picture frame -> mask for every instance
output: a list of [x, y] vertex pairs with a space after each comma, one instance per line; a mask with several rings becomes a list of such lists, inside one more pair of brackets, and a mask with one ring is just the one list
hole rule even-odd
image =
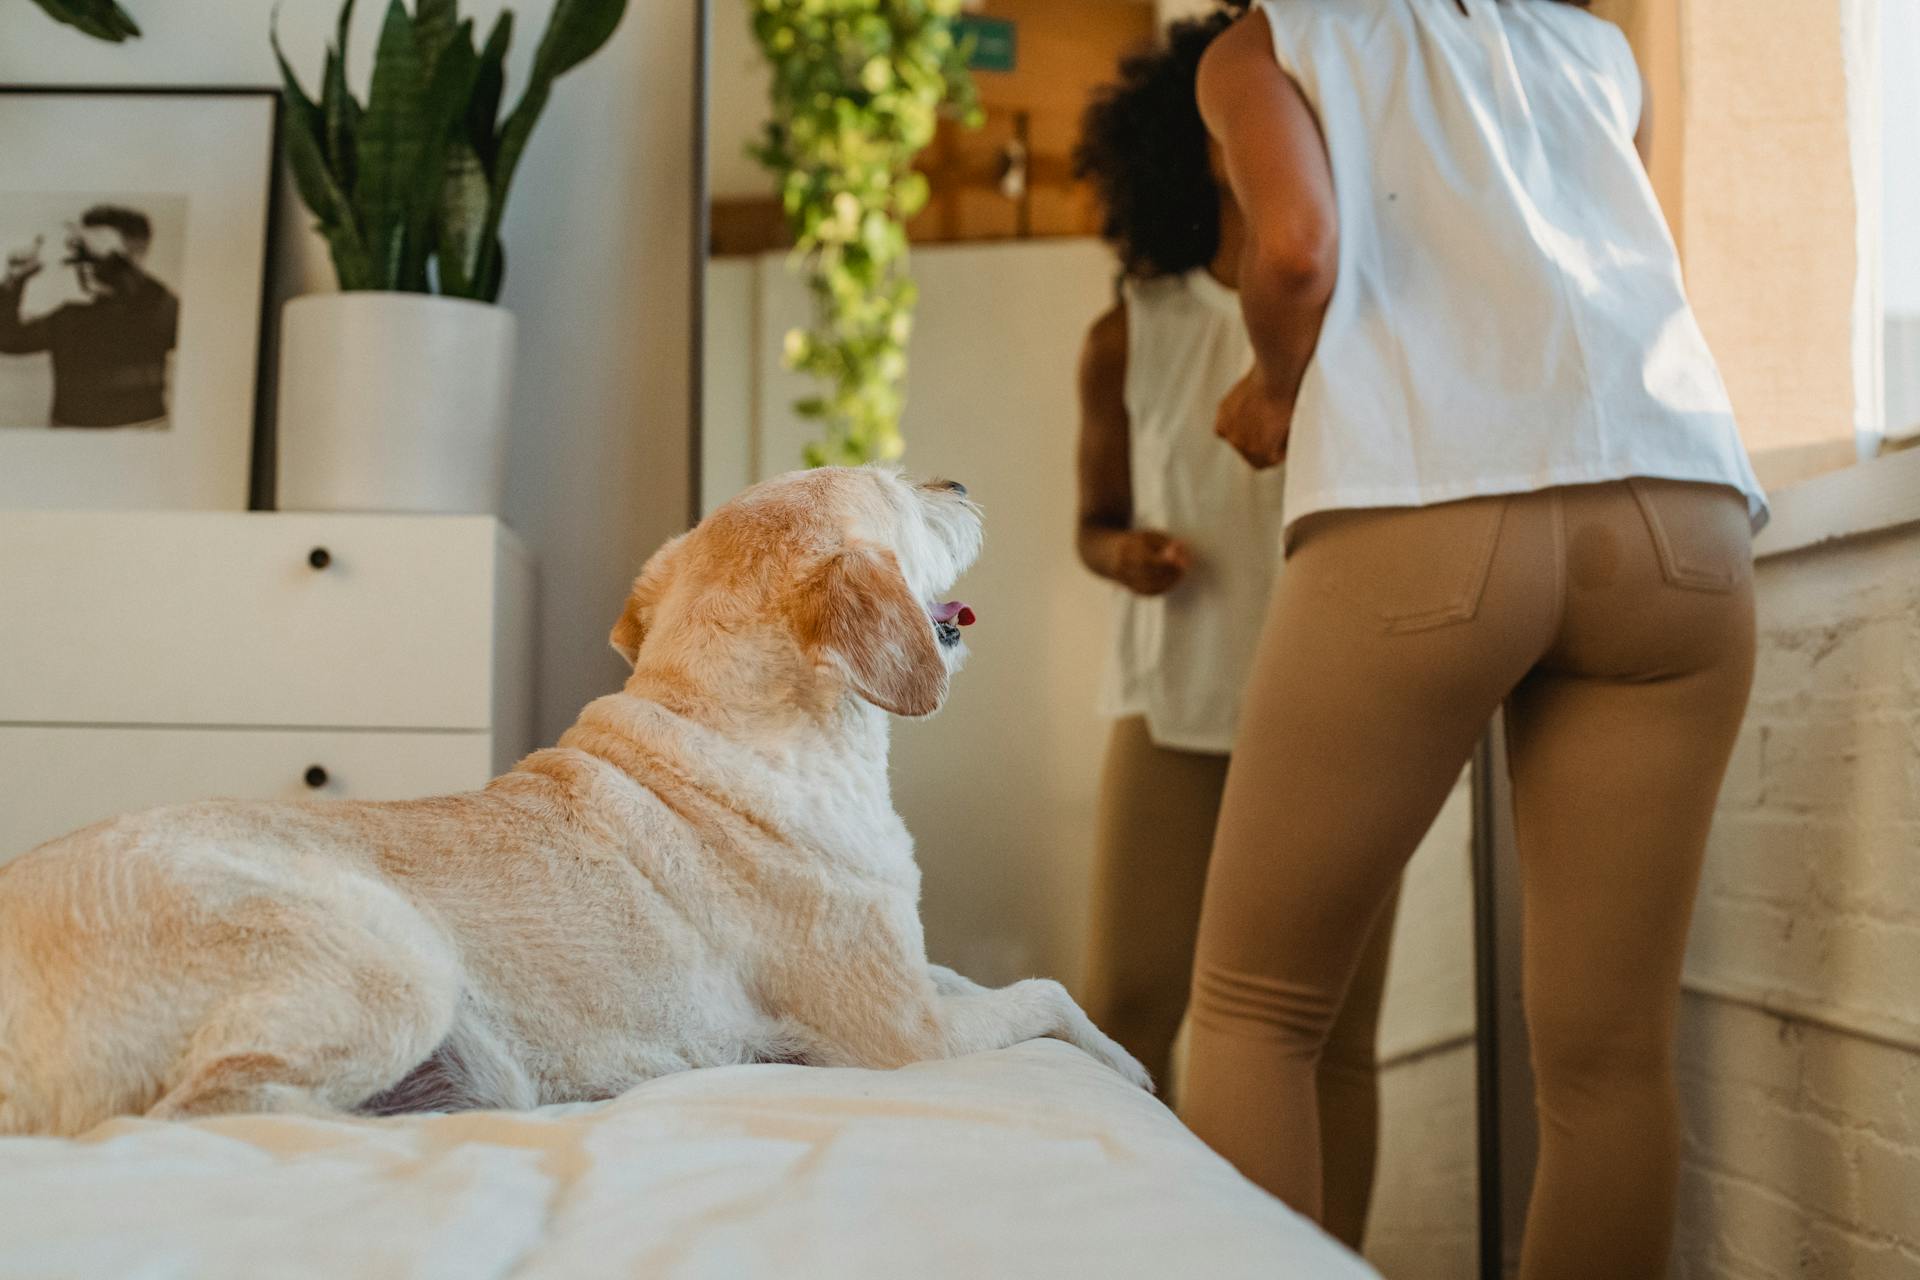
[[270, 261], [280, 170], [280, 95], [274, 87], [121, 86], [0, 86], [0, 137], [6, 138], [7, 163], [0, 167], [0, 508], [246, 510], [249, 502], [262, 388]]

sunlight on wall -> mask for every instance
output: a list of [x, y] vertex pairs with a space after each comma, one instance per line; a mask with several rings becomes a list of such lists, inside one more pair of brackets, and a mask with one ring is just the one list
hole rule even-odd
[[1688, 0], [1680, 9], [1684, 103], [1682, 236], [1689, 288], [1738, 410], [1743, 433], [1763, 481], [1773, 487], [1854, 462], [1857, 400], [1854, 378], [1856, 218], [1842, 6], [1793, 0]]

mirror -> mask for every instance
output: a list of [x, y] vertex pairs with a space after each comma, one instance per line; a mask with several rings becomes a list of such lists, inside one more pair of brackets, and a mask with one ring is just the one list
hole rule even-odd
[[[1913, 744], [1885, 727], [1915, 704], [1911, 578], [1920, 419], [1920, 194], [1911, 157], [1920, 147], [1920, 10], [1865, 0], [1826, 6], [1683, 6], [1675, 0], [1593, 0], [1592, 11], [1624, 28], [1654, 105], [1647, 168], [1755, 470], [1774, 497], [1775, 522], [1755, 545], [1761, 672], [1719, 804], [1684, 969], [1677, 1061], [1686, 1128], [1676, 1249], [1692, 1275], [1751, 1269], [1719, 1253], [1729, 1240], [1798, 1241], [1838, 1275], [1850, 1264], [1806, 1242], [1805, 1221], [1821, 1216], [1863, 1239], [1916, 1240], [1912, 1217], [1864, 1190], [1885, 1105], [1862, 1083], [1912, 1060], [1913, 1001], [1864, 975], [1911, 971], [1914, 951], [1847, 915], [1846, 897], [1811, 890], [1868, 874], [1891, 910], [1912, 911], [1910, 883], [1886, 872], [1912, 844], [1897, 778], [1912, 776]], [[981, 0], [966, 13], [980, 37], [980, 128], [944, 124], [921, 158], [931, 200], [911, 228], [920, 301], [903, 418], [909, 468], [964, 478], [988, 509], [988, 552], [963, 588], [980, 616], [972, 661], [947, 712], [896, 733], [896, 799], [919, 842], [932, 954], [985, 982], [1052, 973], [1097, 1007], [1104, 845], [1117, 825], [1105, 768], [1115, 709], [1106, 694], [1122, 591], [1088, 572], [1076, 554], [1076, 367], [1087, 326], [1115, 302], [1116, 257], [1100, 238], [1099, 204], [1070, 163], [1082, 111], [1123, 54], [1201, 0]], [[1537, 1148], [1519, 974], [1517, 866], [1499, 734], [1491, 735], [1405, 872], [1376, 1034], [1380, 1127], [1364, 1251], [1385, 1275], [1498, 1276], [1513, 1269]], [[746, 0], [708, 0], [709, 200], [704, 197], [701, 501], [710, 507], [755, 478], [797, 465], [811, 429], [790, 407], [809, 388], [782, 368], [784, 334], [807, 315], [804, 291], [788, 270], [769, 178], [744, 153], [764, 118], [768, 76], [749, 36]], [[1842, 1124], [1833, 1159], [1801, 1159], [1799, 1120], [1779, 1100], [1809, 1096], [1811, 1073], [1823, 1073], [1817, 1106]], [[1151, 768], [1132, 811], [1151, 813]]]
[[[912, 272], [919, 289], [903, 424], [909, 470], [964, 480], [987, 511], [987, 551], [960, 588], [980, 619], [969, 635], [972, 656], [946, 709], [933, 720], [894, 726], [895, 802], [914, 834], [924, 876], [923, 915], [932, 958], [994, 985], [1037, 974], [1059, 977], [1085, 1002], [1098, 981], [1100, 913], [1118, 910], [1100, 876], [1102, 839], [1115, 839], [1117, 797], [1102, 788], [1114, 725], [1108, 692], [1120, 588], [1091, 574], [1076, 556], [1076, 369], [1088, 327], [1115, 302], [1116, 256], [1099, 238], [1100, 205], [1070, 159], [1090, 96], [1173, 15], [1172, 6], [1131, 0], [993, 0], [971, 7], [982, 123], [972, 130], [947, 120], [920, 159], [931, 197], [912, 225]], [[1480, 1273], [1471, 787], [1465, 776], [1407, 872], [1377, 1024], [1378, 1158], [1365, 1252], [1384, 1273], [1462, 1280]], [[751, 33], [747, 0], [709, 0], [707, 114], [710, 254], [704, 268], [700, 492], [708, 510], [756, 479], [798, 466], [813, 429], [791, 407], [813, 388], [781, 366], [785, 333], [807, 319], [805, 288], [789, 268], [782, 213], [767, 172], [747, 154], [765, 121], [769, 76]], [[1131, 974], [1131, 983], [1185, 993], [1181, 972]], [[1168, 887], [1169, 913], [1197, 913], [1197, 902]], [[1350, 1154], [1364, 1133], [1333, 1138]], [[1237, 625], [1258, 630], [1257, 606]]]

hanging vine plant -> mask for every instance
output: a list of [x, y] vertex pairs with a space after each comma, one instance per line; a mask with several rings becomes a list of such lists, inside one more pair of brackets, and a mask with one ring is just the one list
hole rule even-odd
[[819, 425], [820, 436], [804, 452], [808, 467], [894, 459], [903, 451], [900, 422], [916, 288], [907, 270], [907, 221], [926, 204], [927, 180], [911, 168], [914, 156], [931, 141], [943, 110], [976, 124], [979, 115], [963, 44], [954, 33], [961, 0], [752, 0], [754, 36], [773, 70], [770, 122], [754, 154], [779, 178], [779, 194], [812, 303], [811, 325], [785, 336], [786, 366], [820, 381], [821, 391], [794, 404], [796, 412]]

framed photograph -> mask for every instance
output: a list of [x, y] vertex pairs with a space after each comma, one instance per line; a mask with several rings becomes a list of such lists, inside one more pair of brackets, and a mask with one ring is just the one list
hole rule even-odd
[[0, 88], [0, 138], [5, 138], [5, 163], [0, 165], [0, 508], [246, 509], [260, 368], [269, 230], [276, 179], [279, 97], [272, 89], [66, 88]]

